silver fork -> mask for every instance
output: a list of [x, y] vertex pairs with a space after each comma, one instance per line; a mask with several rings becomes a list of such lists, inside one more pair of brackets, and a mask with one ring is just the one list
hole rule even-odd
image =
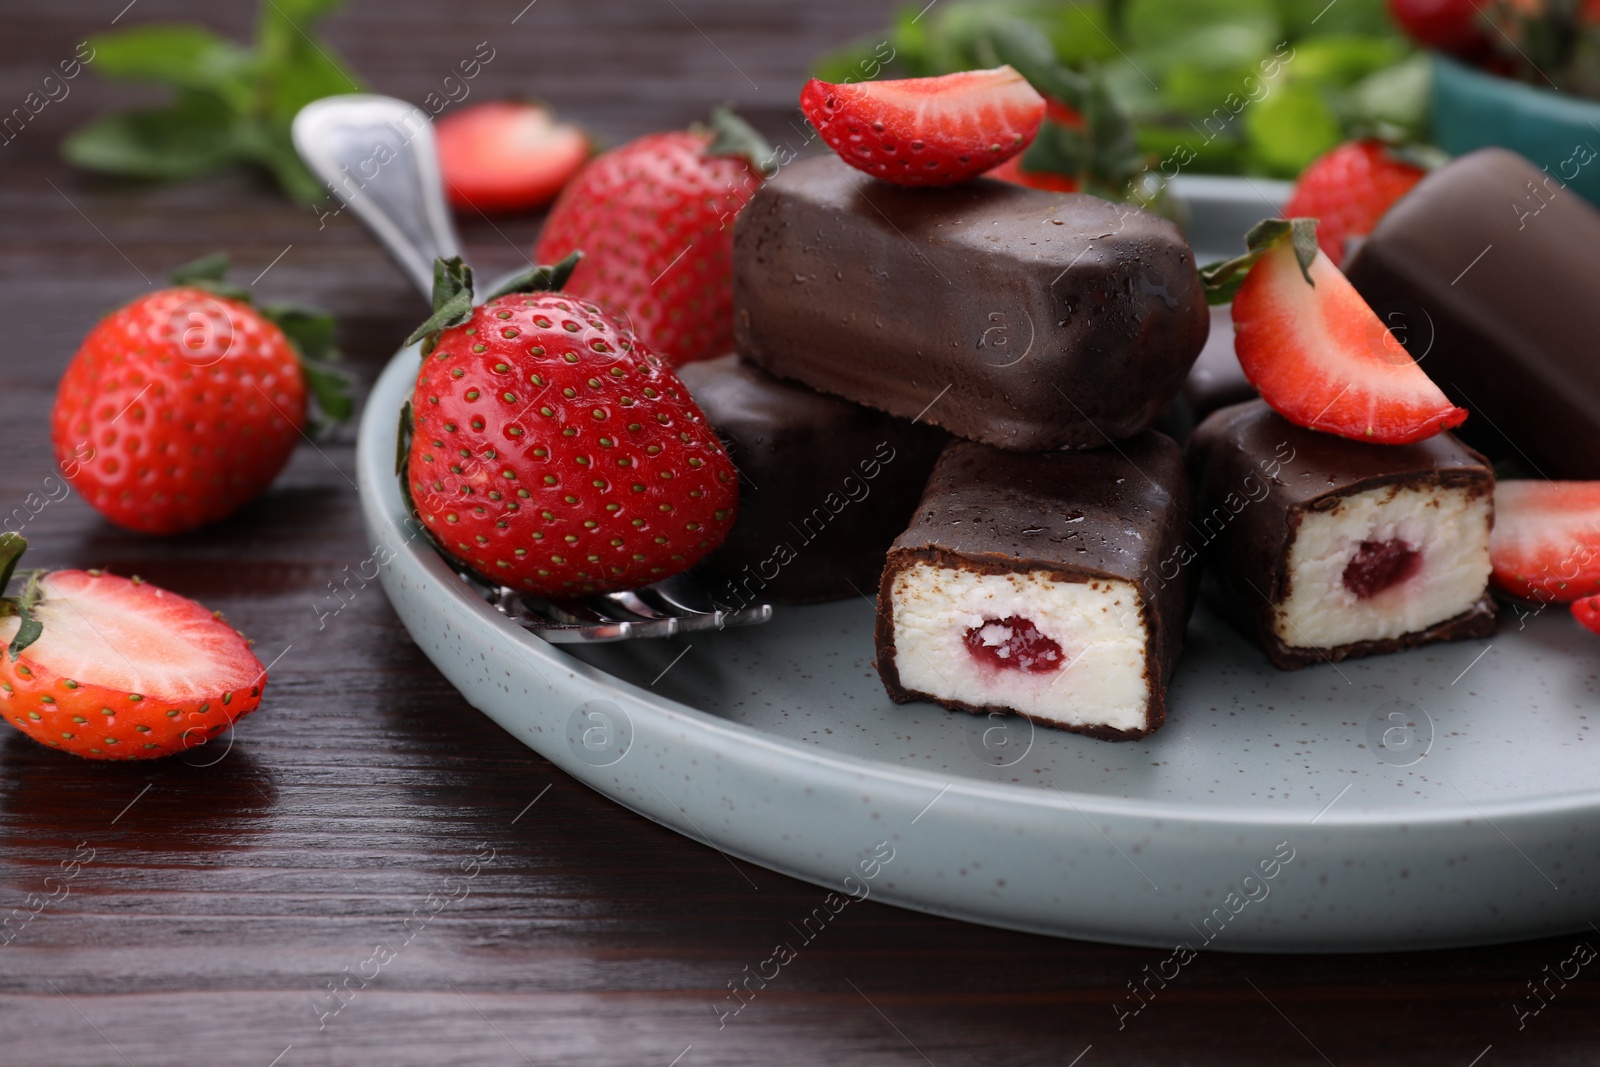
[[[443, 194], [431, 121], [421, 109], [397, 99], [374, 95], [356, 94], [324, 98], [308, 105], [296, 115], [292, 129], [294, 145], [308, 167], [367, 226], [425, 297], [431, 297], [434, 258], [460, 255], [459, 243]], [[493, 583], [469, 570], [457, 568], [458, 577], [511, 619], [553, 643], [609, 642], [764, 623], [772, 617], [772, 605], [758, 602], [733, 611], [716, 607], [711, 592], [688, 574], [634, 590], [573, 599], [543, 600]]]

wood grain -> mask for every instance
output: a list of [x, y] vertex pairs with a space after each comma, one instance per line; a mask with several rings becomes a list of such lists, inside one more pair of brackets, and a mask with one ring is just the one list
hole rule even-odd
[[[75, 849], [94, 850], [60, 898], [20, 925], [0, 952], [0, 1064], [20, 1065], [609, 1064], [1348, 1064], [1592, 1063], [1600, 1028], [1600, 979], [1585, 971], [1519, 1030], [1512, 1003], [1570, 953], [1575, 938], [1486, 949], [1379, 957], [1202, 956], [1120, 1029], [1113, 1008], [1165, 953], [1015, 935], [867, 903], [851, 907], [742, 1011], [721, 1025], [713, 1006], [821, 897], [818, 889], [753, 867], [736, 874], [723, 857], [644, 820], [574, 783], [467, 706], [417, 651], [374, 586], [317, 627], [328, 586], [368, 556], [353, 485], [352, 434], [301, 448], [275, 490], [239, 516], [199, 534], [157, 541], [107, 527], [76, 496], [48, 504], [26, 526], [37, 565], [103, 566], [144, 576], [224, 610], [276, 664], [263, 710], [240, 727], [232, 743], [152, 765], [106, 766], [68, 759], [13, 733], [0, 738], [0, 915], [51, 889]], [[316, 302], [338, 313], [352, 368], [369, 382], [420, 314], [420, 300], [348, 217], [319, 224], [246, 173], [173, 188], [130, 185], [73, 173], [54, 158], [60, 134], [106, 107], [149, 96], [100, 82], [89, 72], [0, 151], [0, 419], [8, 458], [0, 468], [0, 514], [48, 484], [47, 414], [56, 378], [94, 318], [199, 253], [225, 247], [246, 279], [284, 255], [255, 285], [265, 297]], [[540, 94], [611, 142], [685, 122], [732, 98], [772, 137], [797, 142], [792, 99], [814, 53], [886, 21], [884, 0], [789, 3], [724, 0], [503, 0], [474, 4], [354, 0], [328, 33], [376, 90], [419, 100], [482, 40], [497, 49], [474, 94]], [[0, 10], [0, 111], [13, 105], [80, 40], [109, 26], [124, 0], [64, 0]], [[520, 262], [539, 220], [461, 220], [471, 256], [492, 271]], [[196, 17], [242, 36], [252, 5], [142, 0], [118, 24]], [[332, 1000], [328, 985], [361, 973], [381, 941], [394, 953], [385, 964]], [[463, 882], [462, 861], [493, 855]]]

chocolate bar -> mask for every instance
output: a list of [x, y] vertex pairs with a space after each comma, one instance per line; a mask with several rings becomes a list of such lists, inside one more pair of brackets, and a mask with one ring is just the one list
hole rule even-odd
[[1209, 336], [1178, 393], [1156, 426], [1182, 443], [1202, 420], [1218, 409], [1255, 398], [1258, 392], [1245, 376], [1234, 349], [1234, 330], [1230, 306], [1218, 306], [1211, 309], [1212, 318]]
[[930, 422], [962, 437], [1020, 451], [1099, 447], [1150, 427], [1180, 385], [1205, 341], [1210, 319], [1191, 251], [1175, 225], [1143, 210], [1085, 195], [1051, 193], [984, 178], [944, 188], [903, 188], [873, 180], [831, 155], [794, 162], [762, 187], [736, 220], [734, 243], [735, 340], [739, 355], [779, 375], [907, 419]]
[[1218, 410], [1196, 429], [1188, 444], [1188, 459], [1197, 479], [1196, 514], [1188, 556], [1204, 554], [1208, 571], [1215, 576], [1225, 612], [1283, 669], [1408, 648], [1437, 641], [1489, 636], [1496, 626], [1496, 606], [1488, 593], [1494, 476], [1486, 460], [1447, 432], [1411, 445], [1382, 445], [1355, 441], [1298, 427], [1258, 400]]
[[1348, 266], [1347, 277], [1388, 324], [1403, 323], [1402, 340], [1452, 402], [1473, 412], [1461, 435], [1496, 460], [1515, 459], [1552, 479], [1600, 479], [1600, 365], [1593, 352], [1600, 330], [1600, 304], [1593, 291], [1600, 272], [1600, 212], [1559, 181], [1562, 164], [1547, 172], [1508, 150], [1485, 149], [1464, 156], [1427, 177], [1383, 217]]
[[678, 373], [741, 473], [739, 513], [729, 537], [698, 569], [719, 602], [734, 604], [759, 600], [796, 605], [871, 594], [875, 590], [888, 546], [905, 527], [933, 465], [948, 438], [941, 430], [895, 418], [775, 377], [731, 356], [680, 366]]
[[1180, 653], [1198, 568], [1172, 566], [1170, 580], [1161, 574], [1182, 548], [1191, 501], [1180, 449], [1169, 438], [1149, 430], [1114, 447], [1090, 451], [1020, 454], [960, 440], [948, 446], [935, 468], [911, 525], [890, 548], [880, 587], [876, 631], [877, 665], [888, 693], [897, 702], [932, 700], [949, 708], [982, 714], [1006, 712], [1107, 740], [1144, 737], [1164, 722], [1166, 690]]

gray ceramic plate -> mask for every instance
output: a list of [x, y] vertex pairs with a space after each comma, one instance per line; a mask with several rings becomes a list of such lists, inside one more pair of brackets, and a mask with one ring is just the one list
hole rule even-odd
[[[872, 668], [871, 605], [863, 601], [781, 610], [767, 627], [562, 651], [510, 624], [460, 582], [406, 524], [393, 470], [397, 411], [411, 389], [417, 356], [409, 349], [395, 358], [372, 392], [361, 428], [359, 459], [363, 504], [389, 597], [418, 645], [471, 703], [533, 749], [611, 799], [726, 854], [818, 884], [819, 906], [836, 907], [846, 894], [998, 926], [1095, 940], [1240, 951], [1384, 950], [1487, 943], [1586, 929], [1600, 908], [1600, 744], [1590, 720], [1600, 709], [1600, 647], [1561, 611], [1507, 626], [1494, 638], [1283, 674], [1203, 608], [1193, 621], [1163, 730], [1141, 743], [1114, 743], [887, 700]], [[1283, 189], [1214, 179], [1187, 182], [1200, 258], [1224, 255]], [[760, 882], [761, 872], [734, 868], [728, 879]]]

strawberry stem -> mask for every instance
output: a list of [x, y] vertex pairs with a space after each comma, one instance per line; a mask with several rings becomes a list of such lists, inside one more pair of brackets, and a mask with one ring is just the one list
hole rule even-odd
[[29, 573], [27, 581], [21, 596], [13, 600], [16, 612], [20, 617], [21, 623], [7, 650], [11, 661], [15, 661], [21, 652], [38, 639], [42, 633], [42, 623], [32, 615], [32, 609], [43, 596], [42, 583], [44, 570], [34, 570]]
[[705, 153], [712, 156], [736, 156], [745, 158], [753, 168], [764, 176], [770, 176], [774, 172], [775, 152], [767, 140], [728, 105], [720, 105], [712, 111], [710, 126], [713, 138]]
[[17, 566], [28, 547], [27, 541], [19, 534], [7, 531], [0, 534], [0, 594], [9, 584]]
[[[32, 614], [32, 609], [42, 596], [41, 580], [45, 572], [41, 570], [30, 571], [23, 591], [19, 596], [0, 598], [0, 617], [20, 615], [21, 623], [8, 649], [11, 660], [15, 661], [21, 651], [37, 640], [42, 632], [42, 625]], [[9, 531], [0, 534], [0, 593], [8, 586], [28, 545], [21, 535]]]
[[1291, 241], [1303, 276], [1308, 285], [1315, 286], [1308, 270], [1318, 253], [1316, 230], [1318, 220], [1311, 218], [1284, 219], [1272, 218], [1259, 221], [1246, 235], [1247, 252], [1240, 256], [1201, 267], [1199, 272], [1209, 303], [1215, 305], [1230, 303], [1253, 266], [1285, 237]]
[[408, 346], [422, 340], [424, 357], [430, 353], [438, 333], [469, 321], [474, 300], [472, 269], [457, 255], [448, 259], [436, 258], [434, 262], [434, 281], [432, 295], [433, 313], [405, 339]]

